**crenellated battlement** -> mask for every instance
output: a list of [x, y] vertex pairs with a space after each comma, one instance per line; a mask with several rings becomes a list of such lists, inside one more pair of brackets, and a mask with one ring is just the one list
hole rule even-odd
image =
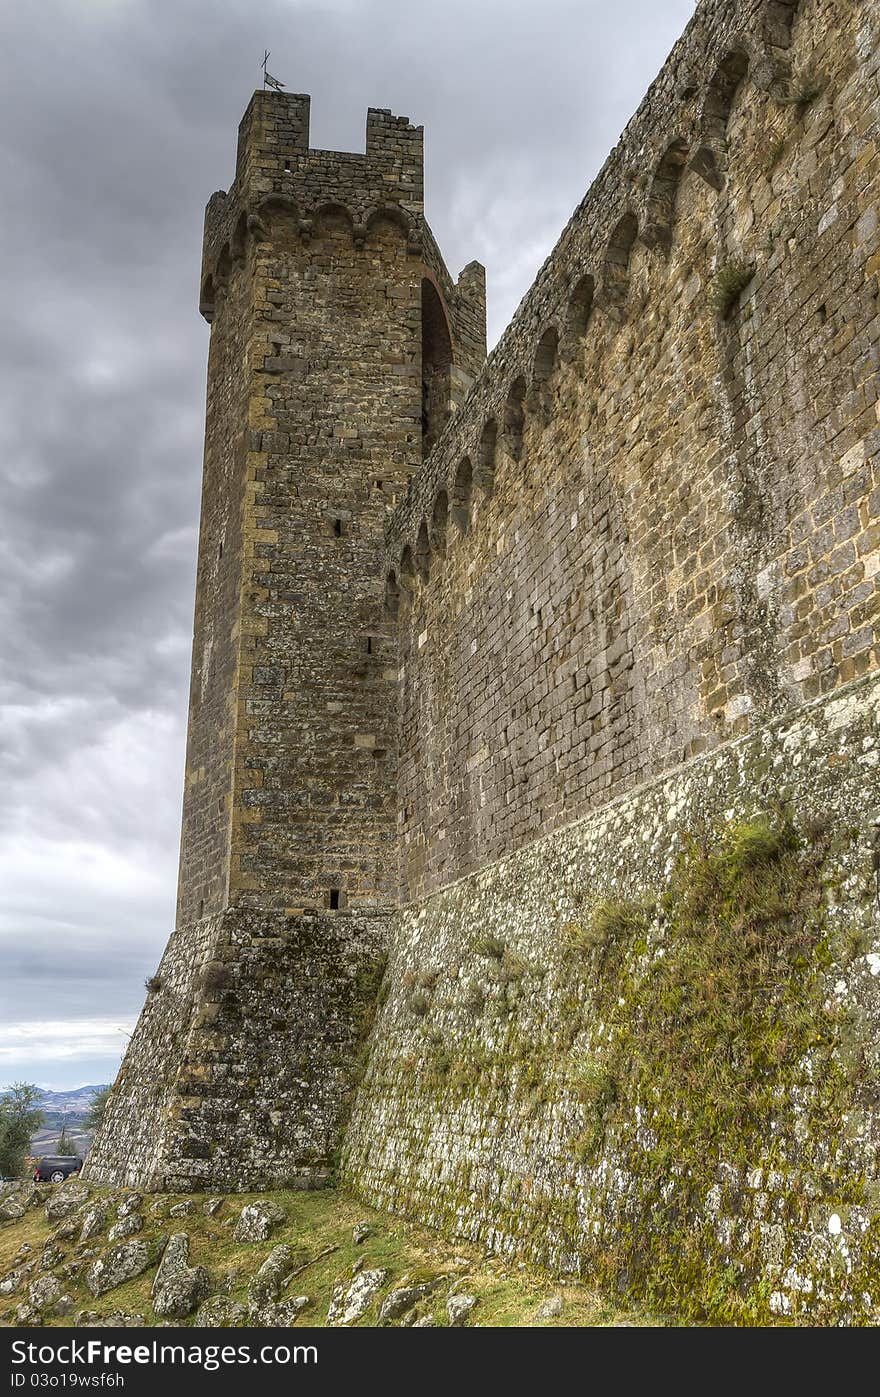
[[398, 223], [414, 256], [422, 251], [423, 178], [423, 128], [382, 108], [367, 110], [365, 153], [352, 153], [318, 150], [309, 148], [310, 96], [263, 90], [255, 92], [240, 125], [235, 180], [229, 191], [216, 191], [206, 204], [200, 307], [207, 320], [211, 318], [218, 280], [225, 283], [232, 262], [243, 258], [248, 241], [267, 239], [267, 219], [272, 210], [286, 209], [306, 246], [317, 219], [328, 210], [344, 212], [356, 246], [363, 246], [377, 222], [390, 218]]

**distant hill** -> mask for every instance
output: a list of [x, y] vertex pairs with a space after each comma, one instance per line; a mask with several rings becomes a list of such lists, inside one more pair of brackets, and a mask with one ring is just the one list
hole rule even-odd
[[64, 1091], [41, 1091], [37, 1104], [44, 1116], [43, 1124], [32, 1138], [30, 1149], [31, 1155], [38, 1155], [54, 1153], [62, 1128], [66, 1128], [68, 1135], [72, 1137], [77, 1152], [86, 1155], [93, 1136], [83, 1128], [84, 1119], [96, 1094], [105, 1089], [106, 1084], [90, 1084]]

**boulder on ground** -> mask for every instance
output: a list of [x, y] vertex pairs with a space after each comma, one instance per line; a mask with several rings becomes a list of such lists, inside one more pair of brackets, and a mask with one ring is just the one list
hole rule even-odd
[[29, 1266], [27, 1267], [19, 1267], [8, 1273], [0, 1282], [0, 1296], [5, 1296], [13, 1294], [18, 1290], [23, 1281], [31, 1271], [33, 1267]]
[[54, 1243], [72, 1240], [78, 1233], [80, 1229], [80, 1218], [70, 1217], [60, 1223], [50, 1236], [47, 1242]]
[[291, 1327], [302, 1312], [308, 1307], [311, 1302], [309, 1296], [300, 1296], [281, 1301], [271, 1309], [271, 1327]]
[[150, 1253], [147, 1244], [143, 1240], [136, 1239], [118, 1243], [92, 1264], [85, 1272], [85, 1283], [91, 1294], [97, 1298], [142, 1273], [150, 1265]]
[[243, 1207], [233, 1234], [235, 1242], [257, 1242], [267, 1240], [274, 1228], [284, 1222], [286, 1218], [284, 1210], [270, 1200], [258, 1200]]
[[216, 1216], [222, 1207], [225, 1201], [224, 1197], [213, 1197], [206, 1200], [203, 1206], [203, 1210], [206, 1215], [210, 1217]]
[[216, 1295], [204, 1301], [198, 1309], [195, 1319], [195, 1327], [220, 1328], [246, 1327], [248, 1323], [248, 1311], [244, 1305], [226, 1296]]
[[457, 1294], [449, 1296], [446, 1307], [450, 1327], [458, 1327], [464, 1325], [478, 1301], [478, 1297], [466, 1294]]
[[378, 1319], [380, 1325], [387, 1324], [399, 1319], [423, 1300], [436, 1288], [438, 1281], [430, 1281], [411, 1285], [403, 1285], [389, 1292], [381, 1306]]
[[85, 1204], [91, 1195], [91, 1190], [88, 1185], [77, 1179], [70, 1179], [64, 1183], [54, 1186], [45, 1207], [45, 1214], [48, 1222], [55, 1222], [70, 1215]]
[[38, 1199], [38, 1191], [34, 1185], [28, 1187], [20, 1188], [4, 1197], [0, 1205], [0, 1221], [18, 1221], [25, 1213]]
[[170, 1207], [168, 1213], [168, 1217], [179, 1218], [189, 1216], [196, 1210], [196, 1203], [191, 1200], [185, 1200]]
[[28, 1291], [28, 1299], [31, 1306], [42, 1312], [51, 1308], [60, 1299], [62, 1292], [62, 1286], [58, 1278], [50, 1274], [37, 1277], [30, 1285]]
[[185, 1318], [206, 1298], [210, 1290], [210, 1278], [206, 1268], [199, 1266], [189, 1267], [189, 1236], [185, 1233], [178, 1233], [171, 1236], [165, 1249], [151, 1289], [151, 1298], [155, 1314], [161, 1318]]
[[118, 1219], [122, 1219], [139, 1211], [142, 1202], [142, 1198], [140, 1194], [135, 1192], [130, 1192], [119, 1203], [116, 1210], [116, 1215]]
[[143, 1229], [143, 1219], [141, 1215], [136, 1213], [127, 1213], [112, 1226], [108, 1234], [108, 1241], [112, 1243], [137, 1234]]
[[103, 1230], [107, 1217], [107, 1205], [100, 1201], [95, 1201], [86, 1211], [83, 1216], [82, 1227], [79, 1236], [79, 1242], [84, 1243], [91, 1239]]
[[81, 1311], [76, 1314], [74, 1322], [77, 1326], [86, 1327], [141, 1328], [145, 1326], [146, 1320], [144, 1315], [137, 1313], [115, 1312], [105, 1315], [90, 1311]]
[[370, 1235], [372, 1230], [370, 1224], [366, 1222], [362, 1222], [355, 1225], [352, 1235], [353, 1242], [355, 1246], [360, 1246]]
[[279, 1244], [274, 1247], [260, 1267], [250, 1284], [248, 1292], [249, 1303], [254, 1310], [278, 1301], [284, 1282], [293, 1270], [296, 1254], [293, 1248], [286, 1244]]
[[352, 1282], [339, 1281], [334, 1288], [327, 1316], [329, 1325], [344, 1326], [352, 1324], [364, 1314], [385, 1281], [388, 1273], [386, 1269], [366, 1269], [360, 1271]]
[[562, 1295], [557, 1294], [542, 1302], [537, 1312], [536, 1319], [541, 1320], [557, 1317], [562, 1314], [564, 1307], [564, 1301]]

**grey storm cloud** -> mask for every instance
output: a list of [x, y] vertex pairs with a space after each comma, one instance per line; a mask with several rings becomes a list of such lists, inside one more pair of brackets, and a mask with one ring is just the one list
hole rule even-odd
[[5, 198], [0, 228], [0, 635], [0, 1084], [20, 1076], [58, 1087], [111, 1076], [173, 918], [199, 498], [207, 328], [196, 313], [202, 211], [209, 194], [232, 179], [237, 124], [259, 79], [263, 47], [272, 50], [271, 69], [290, 89], [312, 93], [312, 146], [362, 150], [367, 105], [389, 107], [426, 128], [427, 214], [454, 274], [473, 257], [487, 264], [491, 339], [496, 338], [691, 14], [693, 0], [532, 0], [450, 0], [437, 7], [392, 0], [263, 0], [45, 0], [40, 4], [5, 5], [0, 16], [0, 171]]

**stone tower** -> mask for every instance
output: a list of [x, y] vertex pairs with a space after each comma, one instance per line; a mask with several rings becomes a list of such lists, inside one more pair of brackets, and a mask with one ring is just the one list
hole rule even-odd
[[204, 466], [177, 923], [148, 997], [89, 1161], [90, 1176], [155, 1188], [262, 1185], [321, 1178], [334, 1156], [381, 958], [396, 886], [396, 659], [393, 635], [385, 622], [383, 548], [386, 517], [452, 410], [461, 403], [486, 354], [483, 268], [471, 263], [454, 285], [423, 217], [422, 129], [384, 110], [368, 111], [365, 155], [310, 150], [308, 96], [255, 92], [240, 127], [235, 184], [210, 199], [206, 210], [200, 309], [211, 325]]

